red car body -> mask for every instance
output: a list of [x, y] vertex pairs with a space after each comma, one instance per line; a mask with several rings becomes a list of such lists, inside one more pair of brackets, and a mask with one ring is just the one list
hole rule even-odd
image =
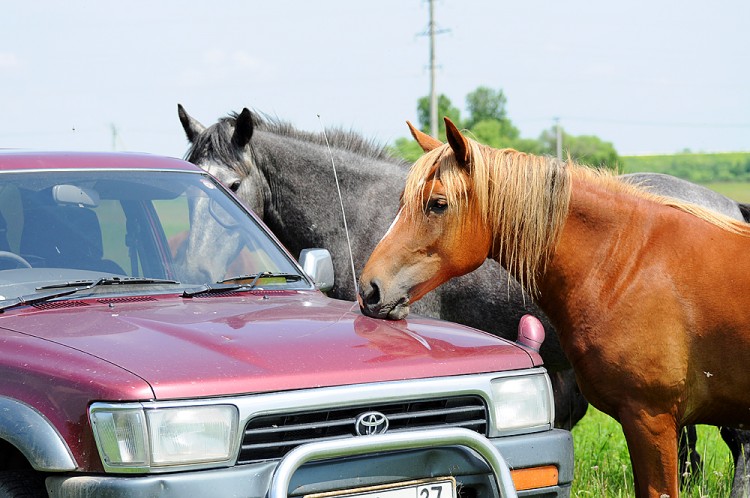
[[[109, 496], [134, 496], [170, 481], [176, 491], [197, 464], [205, 476], [215, 471], [203, 463], [176, 467], [152, 482], [147, 467], [121, 471], [106, 460], [102, 440], [97, 440], [89, 411], [98, 404], [142, 407], [146, 412], [185, 404], [238, 403], [240, 424], [247, 423], [247, 408], [258, 395], [267, 400], [276, 393], [301, 394], [307, 407], [326, 403], [309, 399], [349, 390], [365, 393], [370, 389], [386, 402], [383, 385], [401, 389], [410, 382], [423, 381], [431, 387], [444, 377], [452, 385], [465, 378], [468, 392], [472, 376], [532, 373], [544, 377], [541, 358], [535, 351], [463, 326], [414, 316], [397, 323], [364, 317], [355, 303], [332, 300], [316, 289], [291, 257], [250, 212], [242, 212], [255, 235], [272, 246], [284, 272], [301, 272], [286, 285], [248, 286], [247, 282], [216, 292], [185, 292], [199, 283], [181, 284], [164, 280], [178, 270], [152, 275], [131, 270], [134, 255], [111, 256], [124, 269], [123, 274], [97, 281], [99, 273], [87, 269], [79, 278], [71, 267], [59, 269], [23, 249], [25, 228], [15, 212], [50, 189], [25, 184], [24, 175], [37, 175], [40, 180], [71, 173], [83, 196], [98, 188], [103, 205], [110, 196], [125, 206], [130, 197], [118, 197], [120, 189], [106, 188], [109, 178], [90, 183], [80, 181], [97, 172], [108, 175], [148, 174], [197, 175], [201, 184], [241, 207], [233, 197], [198, 168], [180, 160], [146, 155], [0, 152], [0, 211], [7, 225], [9, 260], [19, 256], [30, 265], [0, 270], [0, 409], [0, 448], [11, 454], [7, 468], [0, 468], [0, 492], [5, 472], [12, 471], [45, 483], [41, 496], [87, 496], [105, 488]], [[499, 440], [519, 456], [515, 462], [533, 461], [539, 448], [549, 448], [550, 457], [540, 459], [556, 469], [554, 484], [539, 491], [567, 497], [572, 476], [572, 443], [567, 432], [553, 430], [550, 419], [545, 427], [530, 430], [534, 443], [526, 449], [524, 431], [518, 430]], [[342, 486], [350, 489], [362, 476], [333, 478], [343, 463], [335, 463], [316, 484], [312, 478], [298, 489], [329, 490]], [[233, 460], [219, 464], [215, 479], [186, 489], [213, 489], [222, 496], [215, 482], [230, 482], [221, 472], [237, 469]], [[158, 232], [164, 228], [152, 221], [150, 227], [158, 237], [154, 245], [160, 264], [176, 264], [159, 244], [169, 235]], [[29, 292], [43, 293], [56, 289], [71, 289], [72, 293], [38, 301]], [[104, 239], [103, 257], [108, 258], [107, 233], [115, 230], [98, 211]], [[156, 286], [124, 285], [137, 277], [156, 277]], [[244, 475], [266, 475], [275, 468], [266, 462]], [[391, 459], [390, 453], [372, 452], [371, 463]], [[98, 210], [97, 202], [82, 201], [72, 208]], [[424, 455], [415, 452], [414, 475], [428, 467], [418, 462]], [[18, 420], [31, 420], [30, 426], [20, 432], [11, 425]], [[41, 442], [41, 434], [56, 434], [59, 441]], [[22, 279], [28, 278], [18, 295], [9, 294]], [[59, 454], [53, 458], [43, 454], [53, 446]], [[450, 450], [440, 457], [450, 464]], [[351, 458], [367, 463], [368, 455]], [[22, 193], [5, 194], [12, 187]], [[363, 393], [358, 406], [369, 398]], [[18, 407], [23, 414], [9, 413]], [[300, 475], [314, 475], [312, 469]]]

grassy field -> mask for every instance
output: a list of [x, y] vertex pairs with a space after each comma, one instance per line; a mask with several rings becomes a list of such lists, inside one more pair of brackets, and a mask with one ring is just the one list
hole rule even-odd
[[731, 153], [685, 153], [666, 155], [638, 156], [621, 156], [619, 165], [622, 172], [650, 171], [671, 174], [698, 183], [704, 183], [716, 181], [724, 182], [741, 181], [750, 181], [750, 152], [733, 152]]
[[[586, 415], [573, 429], [575, 453], [575, 477], [571, 496], [578, 498], [590, 497], [605, 498], [625, 498], [634, 496], [632, 471], [625, 441], [620, 425], [610, 417], [590, 406]], [[721, 439], [717, 428], [709, 426], [698, 426], [698, 451], [703, 459], [703, 469], [691, 475], [690, 484], [682, 491], [681, 498], [722, 498], [729, 497], [733, 475], [733, 464], [731, 455]]]
[[750, 203], [750, 153], [746, 152], [731, 153], [697, 154], [690, 153], [667, 155], [645, 156], [625, 156], [621, 157], [620, 171], [624, 173], [648, 171], [671, 174], [706, 186], [739, 202]]
[[712, 182], [703, 184], [705, 186], [739, 202], [744, 203], [750, 203], [750, 183], [746, 182]]

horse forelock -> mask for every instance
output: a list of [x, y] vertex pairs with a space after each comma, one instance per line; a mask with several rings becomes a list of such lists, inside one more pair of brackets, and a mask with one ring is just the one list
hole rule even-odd
[[[248, 172], [248, 167], [245, 148], [238, 147], [232, 140], [235, 128], [237, 113], [223, 118], [207, 128], [195, 138], [185, 155], [185, 160], [200, 165], [206, 162], [214, 162], [225, 166], [245, 176]], [[257, 117], [252, 113], [253, 124], [257, 123]]]
[[468, 168], [461, 166], [447, 144], [424, 155], [412, 166], [403, 195], [405, 210], [415, 221], [421, 218], [417, 214], [424, 211], [426, 182], [438, 179], [443, 186], [453, 218], [447, 222], [449, 229], [460, 229], [465, 213], [476, 212], [480, 218], [468, 222], [483, 223], [492, 233], [493, 246], [491, 256], [497, 258], [511, 275], [519, 281], [525, 291], [534, 296], [537, 292], [536, 278], [555, 246], [568, 210], [570, 195], [570, 176], [568, 164], [555, 159], [521, 153], [511, 149], [495, 149], [469, 140], [470, 151]]

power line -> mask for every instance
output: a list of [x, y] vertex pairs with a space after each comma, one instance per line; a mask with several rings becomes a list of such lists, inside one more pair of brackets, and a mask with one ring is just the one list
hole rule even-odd
[[435, 56], [435, 34], [434, 11], [434, 0], [429, 0], [429, 19], [430, 47], [429, 52], [430, 74], [430, 130], [433, 137], [437, 138], [437, 132], [438, 128], [437, 123], [437, 100], [436, 85]]
[[[563, 119], [568, 122], [572, 121], [593, 123], [621, 125], [626, 126], [641, 126], [683, 128], [750, 128], [750, 123], [715, 123], [701, 122], [655, 121], [627, 120], [587, 117], [563, 116], [557, 116], [552, 118], [554, 120], [559, 120]], [[548, 121], [551, 118], [538, 118], [540, 119], [519, 120], [518, 122]]]

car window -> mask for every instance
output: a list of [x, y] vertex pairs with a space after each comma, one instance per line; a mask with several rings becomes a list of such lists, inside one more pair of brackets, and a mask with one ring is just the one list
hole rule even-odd
[[17, 254], [19, 249], [21, 225], [18, 221], [23, 219], [23, 213], [19, 191], [16, 185], [9, 183], [0, 183], [0, 250], [5, 251], [13, 250]]
[[[185, 285], [208, 284], [243, 276], [252, 281], [254, 275], [263, 273], [262, 286], [309, 287], [310, 283], [302, 276], [294, 263], [243, 208], [209, 177], [198, 173], [133, 171], [59, 172], [31, 172], [0, 174], [0, 287], [5, 298], [9, 295], [7, 288], [17, 283], [40, 284], [47, 280], [91, 279], [100, 276], [142, 277], [178, 280]], [[290, 274], [298, 278], [271, 277], [275, 274]]]
[[[101, 228], [102, 238], [103, 258], [111, 260], [118, 264], [121, 268], [126, 269], [129, 261], [128, 254], [128, 248], [126, 242], [126, 234], [123, 230], [127, 221], [121, 203], [115, 200], [102, 200], [98, 207], [93, 208]], [[131, 273], [123, 269], [127, 276]]]

